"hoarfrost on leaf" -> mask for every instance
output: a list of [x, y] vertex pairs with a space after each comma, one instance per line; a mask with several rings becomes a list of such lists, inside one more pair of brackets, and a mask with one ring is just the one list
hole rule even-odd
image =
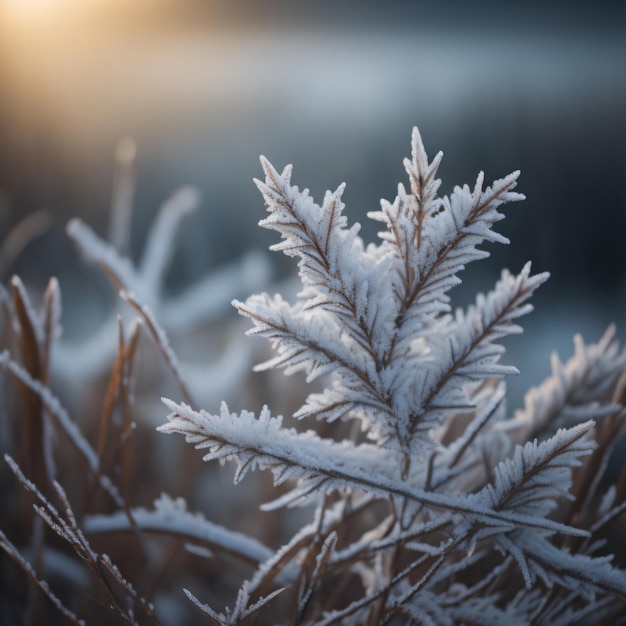
[[[533, 622], [565, 605], [571, 615], [584, 615], [584, 602], [596, 602], [603, 615], [617, 615], [626, 595], [626, 574], [608, 557], [595, 554], [606, 545], [602, 532], [624, 512], [623, 494], [618, 490], [602, 500], [598, 480], [585, 478], [587, 468], [602, 474], [612, 442], [624, 424], [623, 393], [617, 384], [626, 362], [610, 331], [597, 345], [587, 346], [577, 337], [575, 358], [565, 365], [554, 359], [552, 379], [528, 394], [524, 410], [507, 419], [505, 377], [518, 371], [502, 361], [504, 337], [521, 332], [518, 320], [532, 310], [529, 299], [549, 274], [533, 274], [528, 262], [517, 275], [505, 269], [493, 289], [464, 310], [453, 310], [450, 293], [467, 264], [488, 256], [483, 243], [509, 243], [493, 226], [504, 217], [501, 206], [524, 198], [515, 191], [519, 171], [486, 185], [481, 172], [473, 186], [456, 186], [450, 195], [439, 195], [441, 153], [429, 161], [419, 131], [413, 130], [410, 158], [404, 164], [410, 183], [368, 216], [384, 226], [377, 243], [364, 244], [358, 223], [351, 226], [343, 213], [343, 184], [317, 204], [308, 192], [292, 184], [292, 166], [279, 171], [262, 157], [265, 179], [256, 181], [268, 211], [260, 226], [277, 231], [282, 239], [270, 248], [297, 259], [301, 288], [293, 302], [263, 293], [232, 303], [253, 325], [247, 333], [268, 339], [275, 354], [255, 370], [283, 368], [286, 375], [304, 371], [308, 383], [317, 379], [323, 388], [309, 395], [291, 417], [274, 416], [265, 405], [258, 416], [246, 410], [233, 414], [223, 402], [217, 414], [163, 398], [170, 413], [160, 432], [181, 434], [209, 460], [236, 462], [235, 483], [253, 469], [270, 470], [280, 494], [264, 510], [306, 502], [314, 505], [313, 522], [293, 534], [242, 586], [233, 609], [219, 613], [185, 593], [218, 623], [230, 624], [257, 607], [288, 570], [296, 573], [297, 584], [288, 585], [299, 623], [316, 625], [407, 622], [432, 624]], [[319, 430], [290, 428], [291, 418], [313, 421]], [[552, 590], [539, 602], [537, 584]], [[340, 421], [353, 421], [359, 428], [342, 428]]]

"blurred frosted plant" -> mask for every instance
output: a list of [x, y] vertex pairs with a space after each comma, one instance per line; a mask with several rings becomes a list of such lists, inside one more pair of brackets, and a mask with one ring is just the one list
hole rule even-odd
[[[162, 205], [149, 231], [140, 261], [136, 267], [129, 258], [129, 238], [134, 196], [136, 147], [131, 139], [120, 141], [116, 155], [116, 167], [108, 242], [101, 238], [86, 224], [76, 217], [67, 225], [67, 232], [85, 259], [99, 266], [118, 292], [125, 294], [146, 320], [156, 340], [162, 342], [166, 336], [178, 337], [200, 326], [215, 323], [224, 312], [233, 297], [267, 281], [269, 277], [269, 267], [264, 257], [252, 251], [241, 260], [216, 270], [175, 297], [166, 297], [164, 290], [165, 277], [174, 255], [177, 237], [183, 220], [198, 208], [200, 193], [193, 187], [181, 187]], [[56, 353], [55, 373], [61, 376], [65, 385], [74, 385], [78, 391], [89, 381], [106, 372], [115, 356], [116, 309], [89, 340], [78, 343], [61, 342]], [[245, 377], [251, 358], [251, 351], [239, 342], [232, 341], [216, 362], [199, 364], [185, 363], [188, 385], [200, 400], [209, 401]]]
[[[511, 421], [503, 420], [505, 386], [501, 379], [517, 370], [500, 362], [503, 336], [522, 331], [516, 320], [531, 310], [528, 299], [548, 274], [532, 275], [528, 263], [517, 276], [505, 270], [492, 291], [464, 310], [452, 311], [448, 294], [467, 263], [489, 256], [477, 246], [485, 242], [508, 242], [491, 227], [503, 217], [498, 207], [524, 197], [515, 192], [517, 172], [484, 187], [482, 172], [473, 187], [456, 187], [449, 196], [438, 196], [440, 153], [430, 162], [416, 128], [412, 141], [412, 158], [404, 161], [410, 184], [369, 216], [385, 225], [380, 244], [365, 245], [343, 214], [342, 185], [318, 206], [308, 193], [291, 184], [291, 166], [280, 173], [262, 158], [265, 180], [257, 182], [270, 214], [259, 225], [278, 231], [283, 240], [271, 248], [297, 258], [302, 288], [294, 304], [264, 293], [233, 304], [254, 326], [248, 333], [270, 339], [277, 356], [255, 369], [285, 368], [287, 375], [303, 369], [309, 382], [328, 374], [323, 392], [310, 394], [294, 417], [335, 423], [321, 434], [289, 428], [265, 406], [258, 417], [247, 411], [232, 413], [224, 403], [217, 415], [165, 400], [171, 413], [161, 432], [182, 434], [204, 454], [204, 460], [236, 461], [235, 483], [253, 468], [270, 469], [281, 493], [266, 509], [314, 502], [314, 521], [294, 536], [242, 586], [234, 608], [219, 613], [186, 592], [217, 624], [234, 624], [265, 602], [281, 569], [295, 563], [301, 571], [292, 585], [281, 584], [283, 601], [298, 624], [365, 624], [550, 623], [556, 613], [564, 623], [584, 623], [590, 615], [606, 621], [624, 614], [626, 575], [603, 548], [605, 527], [624, 512], [624, 487], [611, 493], [600, 510], [599, 480], [587, 480], [588, 471], [599, 478], [612, 443], [624, 425], [623, 397], [614, 388], [626, 359], [607, 335], [598, 346], [587, 347], [578, 339], [576, 360], [564, 368], [555, 361], [555, 377], [528, 396], [525, 411]], [[350, 439], [341, 439], [341, 421], [359, 424]]]
[[[193, 377], [205, 369], [180, 366], [167, 336], [185, 333], [210, 310], [215, 295], [229, 293], [211, 280], [172, 300], [163, 297], [162, 285], [178, 225], [197, 199], [189, 189], [176, 193], [157, 217], [138, 268], [126, 258], [129, 212], [132, 205], [132, 146], [122, 150], [110, 243], [75, 219], [68, 229], [81, 251], [103, 269], [140, 318], [127, 327], [119, 317], [106, 342], [95, 339], [54, 359], [53, 347], [60, 336], [60, 291], [52, 279], [39, 312], [16, 276], [10, 293], [0, 290], [7, 348], [0, 353], [7, 427], [0, 433], [10, 482], [0, 475], [6, 488], [24, 487], [1, 511], [0, 548], [33, 582], [28, 593], [13, 598], [18, 585], [8, 576], [0, 587], [0, 622], [11, 610], [34, 623], [49, 609], [78, 625], [84, 616], [109, 623], [195, 623], [200, 609], [211, 624], [401, 625], [626, 624], [626, 559], [623, 549], [626, 508], [626, 469], [617, 477], [606, 470], [626, 419], [626, 356], [609, 329], [596, 345], [575, 337], [575, 355], [563, 364], [555, 354], [550, 378], [527, 394], [524, 407], [507, 420], [505, 377], [517, 371], [502, 362], [501, 338], [521, 331], [517, 319], [530, 311], [529, 297], [548, 277], [525, 266], [517, 275], [504, 271], [492, 291], [464, 310], [452, 310], [449, 295], [466, 263], [486, 257], [482, 242], [507, 242], [493, 229], [504, 203], [519, 200], [516, 172], [484, 188], [482, 173], [473, 187], [456, 187], [449, 196], [438, 196], [440, 153], [431, 162], [415, 129], [411, 157], [404, 162], [410, 184], [369, 216], [384, 225], [379, 244], [366, 245], [342, 215], [342, 186], [320, 204], [291, 184], [291, 167], [279, 173], [264, 158], [265, 181], [257, 181], [269, 211], [261, 226], [278, 231], [283, 239], [272, 248], [298, 258], [302, 288], [291, 304], [280, 296], [254, 295], [234, 305], [253, 324], [248, 334], [269, 338], [276, 355], [255, 369], [284, 368], [287, 375], [302, 370], [323, 389], [307, 396], [292, 417], [283, 418], [264, 406], [259, 413], [231, 411], [224, 402], [215, 414], [195, 408]], [[235, 484], [255, 469], [270, 469], [276, 497], [253, 513], [268, 491], [249, 489], [241, 495], [242, 508], [221, 525], [191, 510], [185, 498], [160, 493], [160, 482], [173, 479], [186, 488], [196, 486], [181, 459], [156, 453], [149, 482], [136, 464], [150, 456], [147, 432], [136, 431], [134, 393], [141, 327], [147, 330], [179, 384], [186, 403], [163, 399], [170, 412], [161, 432], [182, 434], [210, 460], [235, 461]], [[48, 386], [56, 368], [81, 382], [107, 366], [111, 373], [100, 413], [91, 409], [75, 423]], [[222, 382], [221, 363], [209, 364], [204, 385], [214, 391]], [[222, 511], [233, 512], [234, 489], [211, 498]], [[97, 437], [81, 430], [94, 414], [99, 420]], [[243, 380], [230, 370], [228, 384], [245, 393]], [[14, 394], [16, 419], [8, 420]], [[246, 581], [232, 589], [233, 574]], [[305, 430], [297, 420], [307, 420], [315, 429]]]

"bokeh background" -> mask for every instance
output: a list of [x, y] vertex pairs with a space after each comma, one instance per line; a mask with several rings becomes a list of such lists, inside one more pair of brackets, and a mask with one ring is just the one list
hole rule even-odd
[[[132, 137], [138, 145], [137, 185], [130, 249], [136, 258], [159, 206], [177, 185], [189, 183], [202, 190], [202, 208], [185, 221], [166, 287], [173, 294], [253, 249], [266, 250], [276, 235], [256, 228], [265, 210], [251, 179], [261, 174], [257, 155], [266, 154], [277, 167], [294, 162], [294, 180], [321, 200], [324, 191], [346, 181], [347, 215], [363, 224], [363, 238], [373, 240], [376, 228], [367, 224], [366, 211], [377, 210], [380, 197], [393, 199], [398, 181], [406, 179], [401, 160], [408, 155], [411, 127], [418, 124], [430, 155], [442, 149], [446, 155], [440, 171], [445, 194], [456, 184], [472, 183], [481, 168], [489, 181], [521, 168], [520, 188], [528, 200], [510, 207], [500, 229], [513, 243], [492, 249], [492, 259], [468, 270], [457, 302], [464, 305], [475, 291], [488, 289], [504, 266], [516, 272], [529, 258], [537, 271], [550, 270], [552, 278], [535, 299], [536, 312], [524, 322], [525, 337], [510, 340], [508, 361], [519, 366], [523, 375], [511, 382], [513, 402], [520, 404], [524, 387], [539, 382], [549, 371], [549, 353], [554, 349], [567, 358], [573, 333], [579, 331], [591, 342], [614, 320], [621, 338], [626, 338], [626, 4], [622, 2], [416, 2], [245, 0], [0, 0], [0, 231], [4, 240], [28, 214], [43, 215], [39, 234], [22, 247], [4, 248], [0, 266], [4, 283], [17, 272], [35, 294], [42, 291], [50, 275], [58, 276], [63, 291], [65, 340], [78, 341], [94, 332], [109, 301], [105, 282], [80, 261], [64, 230], [69, 218], [79, 216], [103, 236], [108, 230], [115, 146], [122, 137]], [[296, 270], [272, 259], [276, 281]]]

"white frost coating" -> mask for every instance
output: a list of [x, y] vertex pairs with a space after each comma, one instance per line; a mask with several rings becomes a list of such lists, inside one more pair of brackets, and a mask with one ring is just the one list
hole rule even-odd
[[99, 472], [99, 460], [96, 452], [82, 434], [80, 430], [56, 397], [47, 387], [31, 377], [27, 371], [10, 358], [8, 351], [3, 351], [0, 355], [0, 365], [10, 372], [30, 389], [37, 394], [58, 427], [62, 430], [72, 443], [74, 447], [83, 458], [103, 489], [107, 492], [119, 507], [124, 507], [124, 502], [118, 490], [109, 477]]
[[615, 568], [611, 565], [612, 556], [600, 557], [592, 557], [582, 553], [572, 554], [565, 550], [560, 549], [536, 534], [524, 532], [517, 539], [524, 553], [524, 558], [527, 565], [530, 584], [534, 583], [535, 579], [539, 576], [549, 588], [556, 584], [572, 590], [584, 590], [586, 585], [622, 597], [626, 597], [626, 579], [622, 571]]
[[198, 207], [200, 200], [200, 193], [196, 188], [188, 186], [181, 188], [174, 192], [162, 206], [156, 219], [150, 229], [139, 272], [140, 277], [148, 289], [160, 292], [163, 276], [173, 257], [175, 241], [182, 219]]
[[194, 543], [186, 542], [184, 545], [186, 551], [199, 557], [207, 559], [211, 559], [215, 558], [215, 553], [210, 550], [209, 549]]
[[[151, 228], [145, 248], [137, 269], [130, 260], [77, 219], [70, 221], [67, 230], [83, 256], [88, 260], [98, 264], [117, 289], [135, 293], [142, 304], [148, 306], [164, 330], [172, 338], [201, 324], [215, 323], [216, 319], [228, 311], [231, 300], [267, 282], [271, 273], [269, 263], [257, 253], [249, 253], [244, 258], [214, 272], [175, 297], [164, 297], [163, 280], [172, 258], [178, 227], [183, 217], [189, 213], [198, 202], [198, 194], [193, 188], [185, 187], [176, 192], [163, 206]], [[115, 357], [117, 326], [115, 309], [89, 339], [78, 344], [62, 341], [55, 350], [54, 371], [72, 389], [74, 397], [80, 397], [84, 381], [104, 373], [111, 365]], [[228, 384], [234, 387], [249, 373], [250, 361], [233, 360], [231, 353], [210, 361], [208, 366], [197, 368], [191, 364], [185, 368], [190, 371], [192, 380], [201, 382], [195, 388], [197, 397], [214, 401], [215, 395], [205, 381], [218, 378], [227, 372], [230, 378]]]
[[302, 499], [313, 493], [358, 488], [384, 496], [395, 495], [441, 509], [463, 514], [482, 523], [512, 528], [520, 522], [534, 528], [586, 537], [588, 532], [545, 519], [502, 511], [494, 511], [482, 501], [461, 496], [422, 491], [393, 476], [396, 471], [388, 451], [367, 445], [356, 446], [348, 441], [336, 443], [320, 438], [313, 432], [299, 433], [292, 429], [281, 429], [282, 417], [272, 417], [265, 406], [257, 420], [253, 413], [245, 411], [238, 415], [229, 413], [227, 405], [223, 402], [220, 415], [213, 415], [203, 411], [198, 412], [164, 398], [163, 402], [172, 412], [168, 417], [169, 422], [157, 428], [161, 432], [182, 434], [198, 449], [209, 450], [203, 460], [236, 460], [238, 467], [234, 481], [240, 481], [248, 470], [270, 468], [274, 475], [275, 485], [290, 480], [306, 481], [303, 485], [281, 499], [280, 504]]
[[161, 302], [158, 317], [163, 326], [168, 329], [183, 329], [192, 328], [213, 320], [230, 310], [231, 300], [240, 294], [249, 292], [268, 282], [272, 272], [266, 255], [255, 250], [246, 254], [240, 259], [217, 269], [173, 298]]
[[21, 280], [18, 276], [13, 276], [11, 280], [12, 287], [18, 291], [20, 299], [24, 307], [26, 315], [34, 332], [36, 341], [40, 347], [43, 346], [44, 340], [44, 330], [39, 316], [33, 307], [27, 292]]
[[[484, 241], [506, 243], [506, 239], [491, 230], [492, 225], [503, 217], [496, 209], [503, 203], [524, 198], [513, 191], [519, 171], [483, 190], [483, 175], [479, 176], [474, 189], [457, 187], [449, 198], [435, 197], [440, 183], [435, 177], [441, 154], [429, 165], [418, 130], [413, 133], [412, 160], [405, 163], [411, 184], [410, 195], [400, 185], [395, 203], [382, 202], [382, 211], [369, 214], [389, 226], [380, 246], [365, 246], [343, 215], [342, 186], [326, 195], [322, 204], [317, 206], [307, 191], [291, 185], [291, 165], [280, 173], [262, 157], [266, 180], [256, 182], [265, 199], [269, 215], [259, 225], [279, 231], [283, 240], [271, 248], [297, 258], [303, 287], [297, 306], [290, 306], [278, 297], [252, 296], [244, 303], [234, 302], [241, 313], [251, 319], [255, 327], [250, 333], [270, 338], [279, 355], [263, 364], [262, 368], [284, 367], [287, 374], [305, 368], [309, 381], [332, 370], [338, 375], [334, 387], [312, 397], [298, 417], [314, 415], [317, 419], [359, 418], [372, 438], [413, 457], [426, 453], [434, 444], [428, 432], [446, 416], [442, 409], [469, 405], [457, 378], [477, 379], [517, 372], [514, 368], [496, 364], [503, 349], [492, 342], [519, 329], [512, 321], [530, 310], [525, 301], [547, 277], [547, 273], [530, 278], [530, 265], [515, 279], [505, 274], [494, 292], [450, 325], [435, 317], [450, 310], [446, 292], [459, 281], [456, 275], [468, 262], [486, 256], [476, 247]], [[437, 352], [425, 364], [423, 347]], [[458, 360], [465, 350], [466, 359]]]
[[552, 375], [538, 387], [530, 389], [526, 395], [524, 409], [517, 412], [511, 423], [501, 425], [508, 429], [520, 429], [522, 438], [534, 433], [541, 433], [544, 429], [562, 427], [588, 419], [597, 419], [602, 416], [620, 409], [620, 405], [606, 404], [606, 395], [626, 366], [626, 350], [620, 350], [618, 342], [614, 340], [615, 326], [610, 326], [597, 344], [586, 345], [579, 334], [574, 339], [575, 353], [564, 365], [554, 353], [552, 357]]
[[[58, 340], [62, 335], [61, 319], [62, 307], [61, 294], [59, 284], [56, 278], [52, 277], [49, 282], [45, 294], [45, 305], [42, 309], [41, 316], [41, 323], [44, 330], [44, 334], [50, 333], [50, 338], [52, 342]], [[49, 308], [49, 328], [45, 329], [46, 320], [44, 318], [47, 308]]]
[[138, 308], [149, 326], [151, 331], [156, 335], [155, 340], [158, 347], [162, 350], [169, 365], [178, 381], [183, 381], [184, 377], [177, 358], [171, 347], [166, 333], [157, 321], [149, 306], [141, 303], [132, 292], [120, 291], [120, 298], [131, 303]]
[[[522, 331], [513, 321], [530, 310], [527, 301], [537, 287], [548, 278], [546, 273], [530, 277], [530, 264], [526, 264], [519, 276], [513, 276], [505, 270], [494, 290], [485, 296], [479, 294], [475, 303], [465, 312], [458, 310], [453, 324], [441, 324], [430, 329], [429, 335], [422, 338], [429, 343], [429, 351], [424, 357], [419, 353], [413, 356], [415, 368], [407, 367], [406, 360], [400, 359], [390, 365], [389, 374], [394, 380], [394, 414], [400, 423], [401, 433], [411, 439], [420, 431], [423, 437], [429, 437], [428, 429], [436, 427], [445, 415], [441, 407], [466, 407], [471, 405], [462, 387], [463, 382], [518, 373], [515, 367], [498, 364], [504, 348], [495, 342], [507, 335]], [[416, 385], [420, 369], [427, 372]], [[416, 415], [420, 423], [416, 431]], [[421, 445], [427, 445], [427, 438]], [[409, 346], [406, 350], [411, 355]]]
[[495, 482], [486, 486], [476, 497], [492, 507], [540, 517], [545, 516], [557, 506], [557, 499], [561, 497], [571, 498], [569, 491], [572, 482], [571, 469], [581, 465], [580, 456], [590, 455], [595, 445], [588, 435], [595, 422], [590, 421], [568, 429], [560, 429], [552, 438], [540, 443], [534, 441], [516, 447], [513, 457], [502, 462], [494, 469]]
[[130, 261], [120, 255], [114, 247], [106, 242], [94, 233], [92, 229], [77, 218], [73, 218], [67, 225], [67, 234], [72, 238], [82, 254], [87, 260], [99, 264], [112, 274], [118, 288], [123, 288], [143, 295], [147, 295]]
[[[93, 565], [96, 561], [97, 555], [91, 548], [77, 524], [74, 515], [68, 505], [65, 512], [65, 517], [61, 516], [57, 510], [41, 492], [33, 482], [26, 478], [21, 469], [10, 456], [5, 455], [5, 460], [24, 488], [36, 498], [39, 504], [34, 504], [33, 508], [44, 521], [61, 537], [68, 542], [80, 557]], [[64, 492], [56, 482], [55, 487], [63, 502], [68, 503]]]
[[208, 615], [219, 624], [222, 625], [226, 623], [224, 616], [221, 615], [214, 611], [208, 604], [204, 604], [199, 601], [188, 589], [184, 588], [183, 591], [190, 601], [202, 611]]
[[51, 591], [47, 582], [39, 578], [30, 562], [22, 556], [18, 550], [8, 539], [4, 533], [0, 529], [0, 546], [21, 568], [38, 586], [59, 611], [71, 622], [80, 626], [85, 626], [86, 622], [76, 616], [73, 612], [66, 608], [55, 594]]
[[118, 532], [132, 532], [134, 527], [142, 531], [179, 535], [183, 538], [209, 544], [216, 551], [221, 551], [250, 563], [258, 565], [270, 558], [273, 552], [257, 540], [240, 533], [221, 526], [207, 520], [201, 514], [188, 511], [186, 501], [181, 498], [174, 499], [164, 493], [154, 503], [154, 510], [136, 508], [131, 510], [134, 526], [130, 522], [127, 516], [122, 510], [110, 515], [87, 515], [83, 523], [86, 534], [96, 534]]
[[338, 539], [338, 535], [336, 531], [332, 531], [325, 539], [321, 549], [316, 558], [316, 564], [310, 579], [309, 588], [299, 603], [299, 609], [300, 615], [304, 611], [308, 603], [313, 592], [314, 588], [322, 574], [331, 556], [335, 549]]
[[186, 596], [201, 610], [222, 626], [233, 626], [239, 623], [259, 610], [285, 589], [283, 588], [277, 589], [266, 596], [261, 598], [256, 603], [249, 605], [250, 597], [248, 591], [248, 584], [244, 582], [238, 594], [234, 610], [226, 607], [224, 613], [218, 613], [212, 609], [208, 604], [203, 604], [187, 589], [183, 589]]
[[33, 379], [27, 371], [10, 358], [8, 351], [0, 353], [0, 365], [9, 371], [39, 396], [44, 405], [87, 462], [88, 466], [94, 473], [98, 472], [99, 463], [97, 455], [59, 401], [46, 386]]
[[[607, 336], [595, 352], [577, 339], [575, 364], [563, 366], [555, 358], [553, 381], [527, 399], [526, 412], [507, 422], [503, 377], [518, 371], [500, 360], [505, 351], [499, 340], [521, 331], [517, 319], [531, 311], [530, 296], [547, 278], [547, 274], [532, 275], [529, 263], [516, 276], [505, 270], [493, 290], [466, 309], [453, 312], [449, 293], [467, 264], [489, 256], [481, 244], [509, 242], [492, 228], [501, 218], [500, 205], [524, 198], [514, 191], [519, 171], [485, 186], [482, 172], [473, 186], [455, 187], [451, 195], [438, 197], [440, 153], [430, 163], [417, 130], [413, 132], [411, 159], [405, 161], [410, 187], [399, 186], [396, 198], [369, 216], [387, 226], [378, 244], [365, 244], [343, 215], [342, 187], [326, 194], [321, 205], [291, 183], [291, 165], [280, 172], [262, 158], [265, 180], [256, 182], [266, 202], [268, 215], [259, 224], [278, 232], [282, 240], [271, 248], [297, 258], [302, 289], [292, 301], [260, 293], [234, 305], [253, 324], [248, 334], [262, 336], [271, 342], [275, 356], [255, 369], [283, 368], [287, 375], [304, 369], [308, 381], [323, 377], [321, 391], [310, 394], [294, 417], [321, 420], [357, 420], [369, 443], [353, 427], [350, 441], [337, 441], [288, 428], [264, 406], [258, 417], [248, 411], [232, 414], [224, 403], [217, 415], [164, 399], [171, 413], [160, 431], [181, 434], [210, 460], [236, 462], [235, 483], [255, 468], [271, 470], [276, 485], [288, 483], [289, 488], [263, 510], [314, 500], [317, 505], [314, 522], [298, 532], [256, 571], [252, 589], [266, 589], [285, 561], [302, 563], [302, 584], [295, 590], [300, 622], [305, 620], [319, 578], [330, 591], [334, 576], [347, 570], [362, 583], [361, 592], [339, 600], [331, 592], [317, 595], [316, 625], [414, 621], [429, 624], [534, 622], [570, 592], [576, 605], [604, 595], [626, 598], [626, 575], [606, 559], [589, 556], [607, 544], [604, 527], [624, 510], [607, 500], [596, 517], [597, 485], [575, 470], [590, 453], [589, 468], [596, 472], [607, 446], [603, 420], [616, 432], [626, 413], [612, 399], [625, 397], [619, 373], [626, 365], [626, 357]], [[244, 583], [233, 612], [206, 611], [225, 625], [246, 605], [249, 589]], [[537, 578], [556, 592], [546, 595], [546, 607], [531, 596]], [[369, 525], [355, 510], [357, 497], [367, 511], [381, 505]], [[587, 500], [558, 507], [559, 499], [572, 499], [571, 491]], [[554, 533], [575, 535], [583, 541], [560, 541]], [[599, 605], [611, 615], [621, 600]], [[341, 549], [330, 551], [337, 531]], [[510, 588], [521, 580], [528, 590]], [[355, 534], [350, 520], [359, 519]]]

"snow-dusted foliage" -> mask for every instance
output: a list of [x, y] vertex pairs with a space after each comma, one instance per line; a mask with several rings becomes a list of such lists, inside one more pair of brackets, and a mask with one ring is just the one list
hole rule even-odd
[[[456, 187], [449, 196], [439, 196], [441, 152], [431, 162], [415, 129], [411, 157], [404, 162], [410, 184], [369, 216], [383, 226], [379, 242], [366, 244], [343, 215], [342, 185], [319, 204], [291, 183], [291, 166], [280, 172], [262, 158], [265, 180], [256, 181], [269, 211], [260, 224], [282, 236], [272, 248], [298, 260], [301, 289], [291, 300], [263, 293], [233, 304], [252, 326], [248, 333], [268, 339], [275, 354], [255, 369], [306, 373], [287, 390], [267, 373], [251, 397], [264, 397], [261, 411], [199, 408], [216, 392], [241, 388], [237, 402], [247, 397], [254, 378], [207, 356], [206, 367], [190, 367], [175, 354], [179, 339], [250, 278], [240, 265], [175, 297], [167, 296], [163, 283], [180, 222], [198, 199], [188, 188], [171, 197], [154, 222], [140, 263], [130, 262], [127, 252], [133, 186], [128, 149], [122, 153], [108, 243], [80, 221], [71, 221], [68, 232], [83, 255], [103, 268], [136, 318], [129, 323], [112, 315], [92, 339], [72, 348], [62, 343], [60, 285], [52, 278], [38, 310], [19, 278], [0, 290], [0, 311], [5, 321], [0, 354], [0, 445], [6, 463], [0, 463], [0, 484], [7, 494], [0, 512], [0, 621], [11, 623], [185, 624], [352, 625], [626, 624], [626, 559], [623, 548], [626, 513], [626, 469], [618, 477], [612, 457], [626, 419], [626, 354], [609, 329], [596, 345], [575, 337], [575, 355], [563, 364], [555, 354], [550, 378], [527, 393], [524, 408], [507, 415], [505, 378], [518, 370], [503, 361], [505, 336], [522, 331], [517, 321], [532, 309], [528, 299], [547, 278], [525, 265], [517, 275], [505, 270], [491, 291], [464, 309], [452, 309], [450, 293], [467, 263], [488, 256], [482, 245], [507, 241], [493, 229], [504, 203], [520, 200], [514, 173], [485, 187], [481, 173], [474, 186]], [[137, 383], [147, 381], [150, 399], [164, 395], [139, 337], [145, 330], [176, 383], [177, 398], [163, 400], [170, 414], [158, 431], [183, 435], [207, 461], [233, 462], [235, 488], [224, 484], [217, 463], [206, 481], [198, 482], [191, 463], [199, 460], [180, 438], [163, 438], [137, 416]], [[76, 416], [55, 386], [70, 379], [101, 402]], [[248, 357], [234, 341], [224, 352], [244, 364]], [[253, 282], [266, 274], [261, 264], [252, 275]], [[317, 386], [307, 396], [304, 380]]]
[[[168, 295], [165, 280], [175, 253], [177, 237], [183, 223], [200, 205], [200, 194], [195, 188], [188, 186], [179, 188], [161, 206], [149, 230], [143, 252], [138, 263], [133, 263], [127, 248], [133, 211], [131, 170], [134, 151], [122, 141], [118, 156], [117, 181], [111, 210], [110, 241], [104, 240], [79, 218], [72, 219], [67, 226], [67, 233], [84, 259], [100, 268], [117, 292], [139, 312], [160, 350], [169, 350], [168, 336], [175, 338], [191, 333], [195, 328], [213, 323], [225, 313], [232, 298], [268, 280], [270, 272], [266, 258], [252, 250], [241, 259], [212, 273], [175, 296]], [[55, 353], [55, 373], [68, 386], [74, 386], [76, 395], [80, 394], [87, 381], [106, 372], [115, 354], [115, 342], [110, 339], [115, 336], [120, 313], [126, 318], [127, 306], [112, 311], [91, 338], [80, 343], [60, 342]], [[186, 363], [188, 392], [203, 400], [219, 397], [228, 385], [235, 386], [247, 373], [253, 355], [239, 343], [237, 349], [226, 350], [214, 361], [202, 363]], [[175, 363], [174, 374], [180, 380], [176, 358], [169, 359], [170, 367]]]
[[[368, 215], [385, 226], [379, 245], [365, 244], [343, 215], [342, 186], [326, 195], [321, 205], [291, 183], [291, 166], [280, 172], [262, 158], [265, 181], [256, 181], [269, 211], [260, 226], [278, 231], [282, 240], [271, 248], [297, 258], [302, 288], [294, 303], [264, 293], [233, 304], [254, 325], [248, 334], [266, 337], [277, 355], [256, 369], [285, 368], [287, 375], [304, 369], [309, 382], [321, 377], [325, 389], [309, 396], [293, 417], [334, 423], [320, 434], [288, 427], [265, 406], [257, 419], [251, 412], [231, 413], [224, 403], [216, 415], [165, 399], [170, 415], [159, 431], [181, 434], [205, 454], [204, 460], [237, 461], [236, 483], [252, 468], [270, 469], [281, 494], [264, 509], [314, 502], [317, 532], [311, 545], [290, 551], [278, 563], [299, 564], [303, 581], [292, 589], [299, 624], [431, 624], [540, 622], [563, 604], [575, 624], [591, 602], [606, 615], [621, 615], [626, 597], [626, 573], [613, 564], [594, 531], [591, 503], [598, 500], [598, 482], [583, 478], [592, 463], [604, 470], [609, 443], [600, 434], [610, 427], [613, 442], [623, 423], [622, 398], [608, 398], [626, 361], [608, 335], [595, 347], [577, 341], [575, 362], [563, 366], [555, 359], [553, 379], [528, 394], [525, 410], [511, 420], [502, 419], [505, 384], [498, 380], [518, 370], [501, 362], [504, 336], [522, 331], [516, 320], [530, 311], [529, 297], [547, 278], [547, 273], [532, 275], [529, 263], [516, 276], [505, 270], [492, 291], [464, 310], [452, 310], [448, 293], [468, 263], [488, 256], [480, 244], [508, 241], [493, 229], [503, 204], [524, 198], [515, 191], [517, 172], [484, 187], [482, 172], [473, 187], [456, 187], [449, 196], [438, 196], [440, 182], [436, 177], [442, 154], [429, 161], [417, 129], [413, 130], [412, 159], [404, 161], [410, 187], [399, 186], [396, 198]], [[219, 615], [189, 594], [218, 623], [233, 623], [234, 616], [247, 616], [240, 597], [236, 609]], [[345, 420], [359, 425], [349, 439], [335, 440], [332, 428]], [[279, 567], [259, 568], [261, 580]], [[539, 603], [535, 596], [537, 588], [550, 589]], [[611, 510], [624, 510], [622, 494]], [[249, 603], [249, 582], [240, 591]], [[604, 463], [595, 458], [601, 447]]]

